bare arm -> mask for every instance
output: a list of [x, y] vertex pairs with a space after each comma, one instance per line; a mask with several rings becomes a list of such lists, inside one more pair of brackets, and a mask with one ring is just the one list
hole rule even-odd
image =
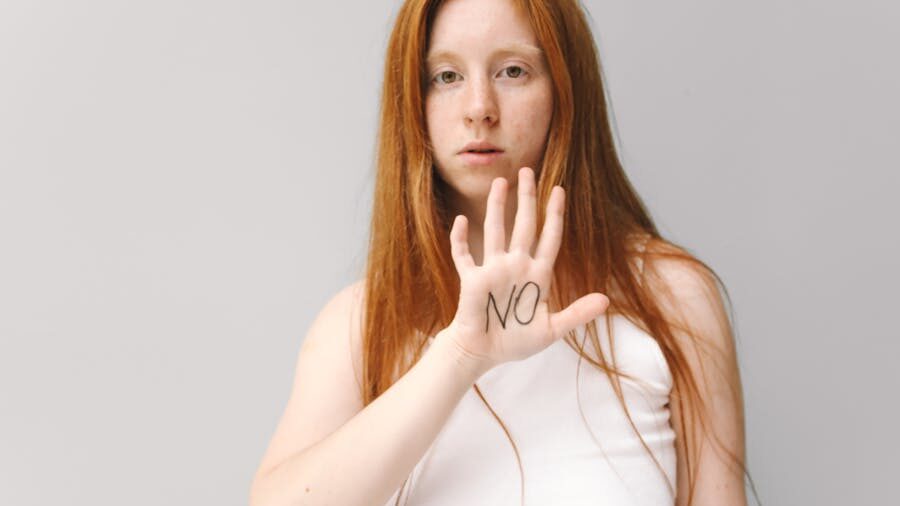
[[383, 505], [406, 478], [431, 444], [464, 394], [487, 369], [482, 365], [460, 353], [447, 338], [446, 330], [438, 334], [421, 359], [398, 381], [350, 420], [326, 438], [284, 461], [255, 480], [251, 496], [251, 505], [303, 505], [336, 504]]
[[[524, 167], [519, 173], [519, 207], [510, 245], [506, 252], [503, 219], [507, 181], [498, 177], [492, 184], [485, 221], [485, 262], [479, 267], [467, 249], [467, 219], [461, 215], [456, 218], [450, 234], [453, 259], [461, 280], [460, 298], [456, 315], [448, 327], [437, 334], [428, 351], [405, 375], [365, 408], [354, 396], [343, 350], [353, 350], [354, 363], [360, 361], [358, 324], [348, 331], [334, 323], [346, 320], [349, 290], [324, 309], [303, 345], [298, 362], [295, 391], [250, 492], [252, 505], [291, 505], [322, 504], [383, 505], [421, 459], [465, 393], [482, 374], [497, 364], [526, 358], [541, 351], [576, 327], [596, 318], [605, 311], [609, 301], [602, 293], [587, 294], [553, 315], [548, 308], [553, 265], [561, 242], [565, 193], [560, 186], [551, 193], [545, 225], [533, 257], [530, 252], [535, 233], [535, 191], [533, 170]], [[355, 343], [343, 349], [347, 335]]]
[[[688, 365], [688, 373], [694, 377], [708, 417], [706, 427], [692, 419], [688, 411], [694, 408], [691, 398], [673, 388], [670, 403], [673, 428], [676, 434], [677, 470], [676, 506], [687, 506], [689, 499], [694, 506], [730, 505], [743, 506], [747, 504], [743, 478], [745, 447], [743, 397], [734, 337], [724, 304], [712, 274], [704, 270], [673, 260], [659, 260], [652, 263], [660, 277], [655, 282], [666, 284], [667, 288], [660, 287], [656, 292], [671, 294], [660, 299], [663, 310], [680, 327], [675, 334]], [[687, 455], [691, 456], [696, 481], [692, 495], [687, 464]], [[689, 448], [683, 443], [689, 434], [693, 441]], [[689, 329], [696, 337], [696, 341], [685, 334], [684, 329]]]

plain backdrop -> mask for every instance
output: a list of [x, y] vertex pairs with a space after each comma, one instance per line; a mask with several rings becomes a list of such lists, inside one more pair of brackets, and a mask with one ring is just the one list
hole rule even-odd
[[[353, 2], [163, 0], [154, 2], [7, 0], [0, 2], [0, 505], [246, 504], [251, 479], [289, 394], [297, 351], [315, 314], [335, 292], [362, 275], [373, 182], [373, 159], [384, 48], [400, 0]], [[686, 247], [720, 273], [734, 302], [746, 412], [748, 464], [764, 505], [882, 505], [897, 496], [898, 358], [898, 178], [900, 3], [880, 1], [661, 1], [585, 0], [600, 51], [623, 162], [665, 236]]]

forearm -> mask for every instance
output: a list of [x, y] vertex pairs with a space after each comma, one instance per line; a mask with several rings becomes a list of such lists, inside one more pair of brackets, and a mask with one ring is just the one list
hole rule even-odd
[[447, 338], [446, 331], [438, 334], [422, 358], [402, 377], [380, 396], [329, 436], [287, 460], [255, 480], [251, 497], [252, 505], [308, 505], [337, 504], [382, 506], [403, 482], [434, 440], [463, 396], [486, 368], [461, 355]]

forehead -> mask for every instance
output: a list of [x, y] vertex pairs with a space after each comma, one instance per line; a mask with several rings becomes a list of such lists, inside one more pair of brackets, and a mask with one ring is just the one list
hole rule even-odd
[[442, 3], [435, 16], [428, 43], [428, 58], [432, 59], [448, 53], [462, 54], [504, 51], [505, 52], [522, 52], [536, 56], [540, 55], [540, 49], [528, 19], [518, 9], [511, 0], [450, 0]]

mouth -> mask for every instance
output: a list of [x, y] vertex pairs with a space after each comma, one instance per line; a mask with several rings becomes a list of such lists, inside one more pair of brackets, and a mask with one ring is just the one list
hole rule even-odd
[[467, 165], [489, 165], [496, 162], [504, 152], [500, 150], [489, 149], [487, 150], [474, 150], [464, 151], [458, 154]]

